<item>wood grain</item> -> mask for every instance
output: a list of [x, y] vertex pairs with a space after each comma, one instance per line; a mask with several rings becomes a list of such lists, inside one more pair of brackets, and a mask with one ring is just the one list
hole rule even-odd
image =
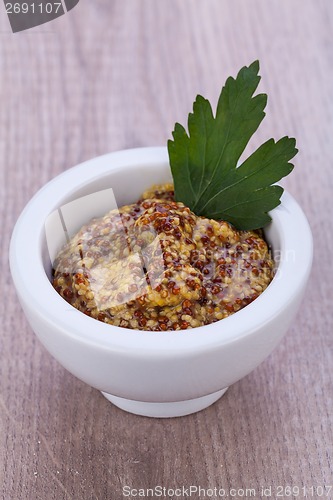
[[[162, 485], [170, 488], [195, 484], [205, 488], [256, 488], [273, 486], [319, 486], [333, 483], [333, 398], [332, 275], [331, 252], [333, 241], [332, 221], [333, 101], [333, 3], [329, 0], [208, 0], [199, 3], [192, 0], [96, 0], [80, 3], [70, 13], [42, 27], [12, 35], [4, 9], [0, 7], [0, 132], [1, 258], [0, 413], [0, 497], [6, 500], [121, 499], [124, 485], [137, 489]], [[155, 420], [127, 414], [110, 405], [98, 392], [77, 380], [48, 355], [29, 328], [18, 303], [9, 274], [8, 245], [14, 223], [27, 201], [45, 182], [76, 163], [109, 151], [138, 146], [166, 144], [175, 121], [184, 122], [197, 92], [215, 101], [226, 77], [258, 57], [261, 63], [262, 89], [270, 94], [266, 118], [251, 148], [271, 136], [295, 135], [300, 150], [294, 172], [284, 183], [304, 208], [310, 222], [316, 243], [313, 271], [302, 307], [285, 339], [269, 358], [251, 374], [230, 388], [221, 400], [201, 413], [179, 419]]]

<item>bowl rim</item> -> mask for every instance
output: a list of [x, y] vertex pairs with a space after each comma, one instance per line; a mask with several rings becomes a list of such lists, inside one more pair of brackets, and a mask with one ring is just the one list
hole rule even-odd
[[[311, 232], [307, 219], [301, 208], [290, 194], [284, 190], [280, 205], [271, 212], [272, 220], [281, 240], [281, 259], [278, 270], [279, 276], [274, 278], [265, 291], [253, 302], [236, 313], [218, 322], [188, 330], [159, 332], [141, 331], [126, 329], [100, 322], [83, 314], [65, 301], [53, 288], [45, 272], [40, 251], [45, 219], [59, 204], [59, 200], [64, 197], [64, 187], [68, 195], [93, 182], [105, 174], [118, 171], [134, 165], [138, 168], [144, 165], [168, 163], [167, 147], [145, 147], [117, 151], [93, 158], [63, 172], [44, 185], [32, 198], [23, 210], [15, 225], [11, 239], [9, 252], [11, 273], [19, 297], [25, 311], [38, 317], [40, 321], [52, 325], [62, 334], [70, 337], [78, 342], [93, 345], [102, 349], [125, 351], [138, 357], [148, 351], [160, 356], [189, 354], [202, 349], [214, 349], [219, 346], [239, 341], [245, 336], [251, 335], [272, 321], [300, 294], [306, 283], [311, 269], [313, 250], [313, 244]], [[292, 248], [297, 257], [292, 262], [282, 258], [288, 248]], [[51, 310], [49, 306], [51, 300], [53, 306]]]

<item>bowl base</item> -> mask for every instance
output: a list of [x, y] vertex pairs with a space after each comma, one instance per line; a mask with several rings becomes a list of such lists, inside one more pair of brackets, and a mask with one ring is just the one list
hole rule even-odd
[[174, 402], [165, 402], [155, 403], [138, 401], [125, 399], [103, 392], [102, 393], [109, 401], [119, 408], [130, 413], [147, 417], [162, 418], [178, 417], [188, 415], [203, 410], [215, 402], [227, 391], [228, 387], [221, 390], [205, 396], [189, 400]]

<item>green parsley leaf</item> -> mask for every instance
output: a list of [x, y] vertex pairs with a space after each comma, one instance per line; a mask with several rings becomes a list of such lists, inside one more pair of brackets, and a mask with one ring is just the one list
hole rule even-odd
[[284, 137], [276, 142], [272, 138], [262, 145], [241, 165], [237, 166], [240, 157], [253, 134], [257, 130], [265, 115], [264, 111], [267, 101], [267, 94], [253, 95], [257, 88], [260, 80], [259, 71], [259, 62], [255, 61], [248, 67], [243, 67], [235, 78], [229, 77], [220, 94], [215, 118], [209, 101], [198, 95], [193, 105], [193, 111], [188, 118], [188, 134], [183, 126], [176, 122], [173, 134], [173, 140], [168, 141], [169, 159], [174, 182], [176, 200], [181, 201], [195, 213], [210, 218], [226, 220], [239, 229], [255, 229], [263, 227], [271, 220], [268, 212], [280, 204], [283, 188], [274, 184], [292, 171], [293, 165], [288, 161], [297, 154], [295, 139]]

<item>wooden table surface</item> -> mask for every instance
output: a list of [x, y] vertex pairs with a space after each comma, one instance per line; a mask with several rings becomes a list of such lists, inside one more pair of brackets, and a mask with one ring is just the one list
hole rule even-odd
[[[124, 487], [139, 488], [200, 486], [204, 488], [223, 488], [230, 498], [304, 498], [333, 498], [333, 489], [320, 490], [333, 484], [333, 346], [332, 327], [333, 161], [333, 3], [329, 0], [196, 0], [82, 0], [72, 11], [53, 22], [13, 35], [4, 8], [0, 6], [0, 135], [1, 263], [0, 462], [0, 495], [3, 500], [105, 500], [126, 498]], [[252, 144], [254, 148], [269, 137], [296, 136], [300, 152], [295, 160], [295, 169], [284, 184], [302, 205], [312, 228], [316, 244], [313, 271], [302, 306], [287, 335], [271, 356], [252, 373], [231, 387], [223, 398], [203, 412], [176, 419], [157, 420], [130, 415], [109, 404], [100, 393], [73, 377], [46, 352], [29, 327], [18, 302], [9, 273], [8, 246], [13, 225], [28, 200], [45, 182], [77, 163], [104, 153], [130, 147], [166, 144], [176, 120], [184, 123], [197, 92], [215, 102], [226, 77], [258, 58], [261, 64], [261, 90], [269, 93], [268, 113]], [[287, 486], [295, 488], [290, 496]]]

